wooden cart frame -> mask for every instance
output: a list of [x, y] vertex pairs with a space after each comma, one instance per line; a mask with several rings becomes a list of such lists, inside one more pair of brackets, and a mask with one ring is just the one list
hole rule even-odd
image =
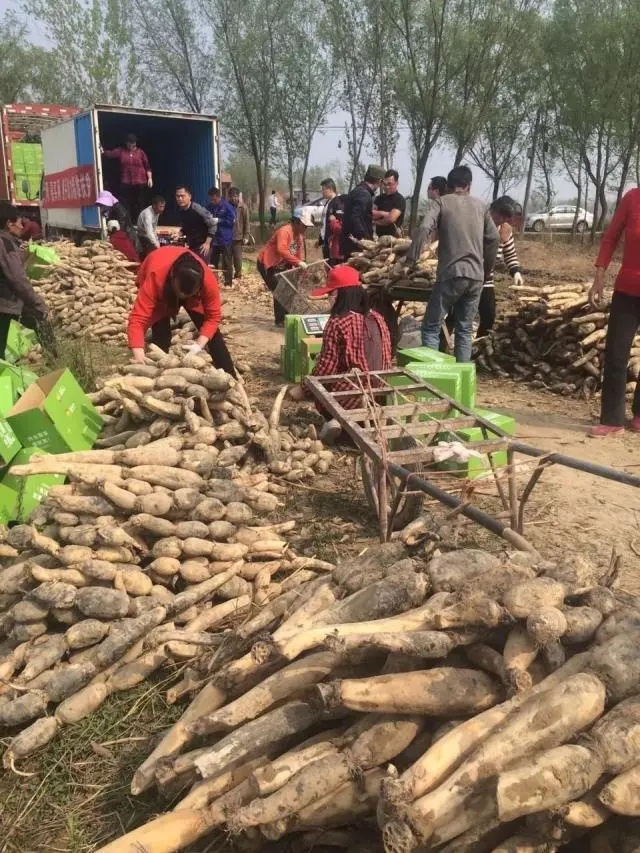
[[[366, 373], [356, 370], [344, 375], [306, 377], [305, 386], [323, 410], [338, 421], [360, 453], [362, 478], [368, 502], [377, 515], [381, 541], [389, 541], [394, 528], [408, 524], [407, 512], [415, 517], [420, 511], [425, 494], [483, 526], [521, 550], [536, 550], [523, 535], [525, 505], [546, 468], [556, 464], [640, 488], [640, 478], [622, 471], [552, 452], [548, 452], [516, 441], [496, 425], [406, 369], [396, 369]], [[480, 428], [483, 441], [459, 442], [466, 448], [486, 454], [490, 467], [486, 476], [492, 476], [509, 524], [473, 505], [469, 495], [461, 498], [439, 487], [428, 469], [434, 465], [434, 451], [440, 435], [472, 427]], [[517, 453], [539, 460], [519, 496], [515, 457]], [[499, 452], [506, 452], [507, 465], [497, 470], [492, 456]], [[340, 402], [356, 395], [360, 401], [359, 408], [345, 408]], [[338, 381], [340, 390], [333, 389]]]

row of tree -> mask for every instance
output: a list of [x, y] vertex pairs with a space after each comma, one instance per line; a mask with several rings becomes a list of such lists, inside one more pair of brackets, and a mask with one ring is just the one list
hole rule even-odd
[[297, 175], [306, 196], [311, 145], [331, 114], [345, 114], [344, 140], [349, 159], [346, 183], [355, 184], [368, 158], [392, 166], [401, 129], [409, 134], [415, 180], [411, 216], [415, 218], [429, 158], [438, 146], [450, 146], [455, 163], [470, 162], [487, 175], [496, 197], [526, 179], [527, 195], [538, 184], [547, 203], [553, 200], [554, 178], [563, 173], [574, 184], [578, 200], [594, 198], [594, 230], [607, 216], [611, 190], [620, 197], [629, 182], [640, 178], [640, 9], [637, 0], [28, 0], [21, 0], [24, 13], [46, 33], [50, 48], [33, 46], [22, 18], [8, 13], [0, 25], [0, 95], [5, 102], [25, 97], [85, 105], [93, 102], [132, 103], [219, 113], [227, 148], [252, 159], [263, 211], [271, 173], [285, 174], [292, 198]]

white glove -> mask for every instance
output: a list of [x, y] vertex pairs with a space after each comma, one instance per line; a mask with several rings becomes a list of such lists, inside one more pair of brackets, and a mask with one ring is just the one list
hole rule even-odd
[[308, 265], [307, 264], [306, 262], [302, 261], [300, 263], [299, 261], [298, 267], [301, 269], [306, 269]]
[[151, 177], [149, 177], [147, 181], [147, 185], [150, 190], [153, 186], [153, 181]]
[[523, 284], [523, 278], [520, 272], [516, 272], [513, 277], [513, 284], [517, 286], [522, 286]]
[[185, 351], [186, 354], [191, 355], [196, 355], [202, 352], [203, 348], [197, 343], [186, 345], [182, 345], [182, 347]]

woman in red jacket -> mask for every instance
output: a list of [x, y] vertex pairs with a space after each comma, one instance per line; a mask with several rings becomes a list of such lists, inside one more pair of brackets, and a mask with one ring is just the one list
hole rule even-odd
[[200, 334], [193, 344], [184, 347], [192, 354], [199, 353], [206, 347], [215, 365], [235, 377], [234, 365], [219, 328], [221, 313], [219, 286], [216, 277], [200, 258], [187, 248], [168, 246], [159, 248], [147, 257], [138, 271], [138, 294], [130, 314], [128, 328], [128, 343], [136, 363], [144, 363], [145, 332], [151, 327], [152, 333], [152, 342], [165, 351], [169, 350], [171, 342], [171, 321], [183, 306]]
[[[602, 299], [606, 271], [621, 238], [624, 233], [624, 247], [622, 265], [616, 279], [610, 310], [605, 349], [600, 424], [589, 430], [592, 437], [602, 437], [622, 433], [625, 427], [625, 396], [629, 358], [634, 338], [640, 326], [640, 188], [635, 188], [625, 194], [608, 228], [602, 238], [600, 250], [596, 263], [596, 275], [588, 298], [596, 308]], [[640, 378], [637, 380], [632, 407], [632, 418], [627, 427], [634, 432], [640, 432]]]

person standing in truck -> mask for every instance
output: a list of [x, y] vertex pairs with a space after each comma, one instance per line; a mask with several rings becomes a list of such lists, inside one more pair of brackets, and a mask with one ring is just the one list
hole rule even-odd
[[147, 189], [153, 188], [153, 178], [148, 158], [145, 152], [137, 146], [137, 136], [128, 133], [125, 146], [120, 146], [116, 148], [102, 151], [104, 158], [118, 160], [120, 171], [120, 184], [119, 191], [120, 197], [127, 207], [133, 220], [137, 220], [138, 215], [145, 206]]
[[209, 263], [213, 239], [215, 235], [218, 222], [207, 209], [192, 201], [192, 193], [190, 188], [184, 184], [177, 187], [175, 197], [177, 206], [179, 210], [181, 230], [189, 249], [202, 257], [205, 263]]
[[19, 319], [23, 325], [36, 331], [43, 347], [53, 347], [53, 337], [48, 318], [48, 308], [41, 296], [34, 289], [25, 272], [20, 241], [22, 237], [23, 225], [18, 211], [15, 207], [3, 202], [0, 206], [0, 360], [5, 358], [8, 335], [11, 321]]
[[206, 208], [218, 222], [216, 231], [213, 240], [212, 256], [211, 261], [213, 266], [219, 270], [221, 261], [224, 273], [224, 285], [231, 288], [233, 280], [233, 233], [236, 215], [236, 209], [227, 200], [223, 199], [220, 189], [214, 186], [208, 192], [209, 203]]
[[250, 234], [250, 220], [248, 207], [241, 199], [240, 190], [236, 187], [232, 187], [229, 192], [229, 202], [235, 209], [236, 213], [233, 232], [232, 248], [234, 272], [234, 279], [242, 280], [243, 246], [248, 245]]

